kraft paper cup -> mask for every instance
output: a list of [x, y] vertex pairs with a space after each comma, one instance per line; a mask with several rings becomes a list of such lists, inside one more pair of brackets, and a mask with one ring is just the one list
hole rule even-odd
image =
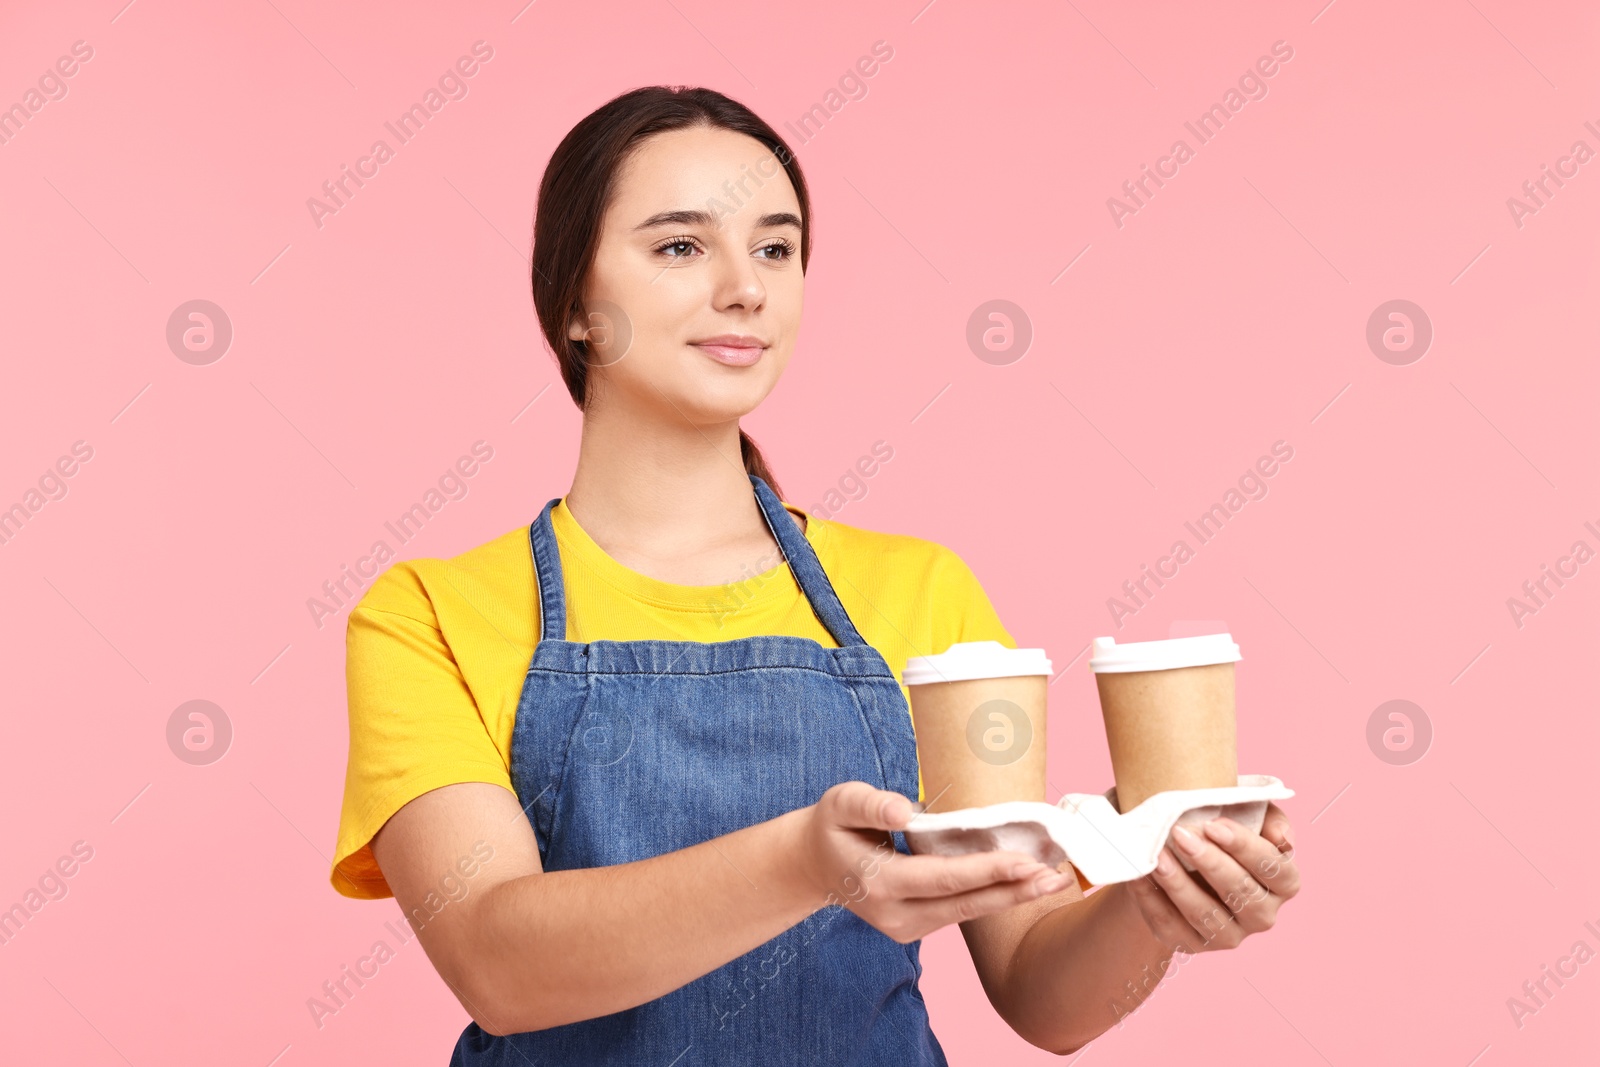
[[[1043, 798], [1045, 783], [1045, 724], [1047, 688], [1052, 669], [1043, 649], [1009, 649], [996, 641], [959, 642], [938, 655], [908, 659], [903, 678], [909, 693], [922, 772], [926, 808], [930, 811], [947, 811], [1013, 800]], [[933, 777], [929, 767], [937, 767], [942, 778]]]
[[1197, 637], [1119, 644], [1111, 637], [1095, 638], [1090, 665], [1096, 681], [1115, 780], [1115, 802], [1120, 812], [1128, 812], [1156, 793], [1171, 790], [1231, 787], [1238, 785], [1234, 665], [1242, 656], [1228, 633]]

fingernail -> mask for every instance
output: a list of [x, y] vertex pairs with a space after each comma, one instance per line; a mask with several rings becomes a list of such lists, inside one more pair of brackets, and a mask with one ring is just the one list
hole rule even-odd
[[1226, 823], [1219, 819], [1207, 822], [1204, 826], [1205, 833], [1219, 844], [1226, 846], [1234, 840], [1234, 833]]
[[1042, 893], [1052, 893], [1064, 888], [1070, 880], [1066, 875], [1057, 872], [1037, 880], [1036, 884]]
[[1045, 869], [1045, 865], [1037, 862], [1018, 864], [1012, 868], [1009, 874], [1010, 879], [1014, 880], [1026, 877]]
[[1169, 876], [1174, 873], [1176, 866], [1170, 854], [1166, 849], [1162, 849], [1158, 856], [1157, 867], [1160, 874]]
[[1192, 856], [1197, 856], [1202, 850], [1203, 845], [1199, 838], [1182, 826], [1175, 826], [1173, 832], [1174, 840], [1185, 852]]

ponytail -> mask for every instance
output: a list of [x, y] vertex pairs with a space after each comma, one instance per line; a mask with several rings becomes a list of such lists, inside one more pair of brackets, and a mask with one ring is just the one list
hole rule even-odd
[[783, 493], [771, 472], [760, 450], [753, 439], [741, 429], [739, 435], [742, 458], [746, 472], [762, 479], [780, 499], [784, 499]]

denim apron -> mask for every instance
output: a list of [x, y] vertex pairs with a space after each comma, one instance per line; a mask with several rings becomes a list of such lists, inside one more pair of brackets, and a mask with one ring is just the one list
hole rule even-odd
[[[811, 804], [836, 783], [859, 780], [918, 799], [917, 757], [908, 705], [884, 657], [859, 636], [810, 544], [764, 479], [750, 475], [758, 504], [804, 595], [839, 648], [796, 636], [758, 636], [728, 641], [568, 641], [562, 567], [550, 517], [553, 498], [529, 529], [542, 623], [518, 705], [512, 740], [511, 779], [535, 832], [544, 871], [619, 865], [688, 847]], [[820, 909], [773, 940], [659, 998], [612, 1014], [537, 1031], [494, 1037], [472, 1022], [458, 1040], [451, 1067], [581, 1065], [877, 1065], [947, 1067], [918, 987], [920, 942], [899, 944], [839, 904]], [[910, 854], [902, 833], [892, 833], [896, 851]]]

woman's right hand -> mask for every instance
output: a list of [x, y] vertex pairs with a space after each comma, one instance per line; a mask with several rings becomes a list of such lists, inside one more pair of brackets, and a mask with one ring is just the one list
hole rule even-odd
[[1058, 891], [1077, 881], [1072, 873], [1061, 874], [1027, 854], [1015, 851], [986, 851], [959, 856], [909, 855], [896, 851], [888, 831], [904, 829], [914, 816], [913, 805], [904, 795], [856, 781], [834, 784], [808, 810], [802, 832], [801, 872], [824, 905], [841, 904], [896, 942], [908, 943], [951, 923], [976, 919]]

